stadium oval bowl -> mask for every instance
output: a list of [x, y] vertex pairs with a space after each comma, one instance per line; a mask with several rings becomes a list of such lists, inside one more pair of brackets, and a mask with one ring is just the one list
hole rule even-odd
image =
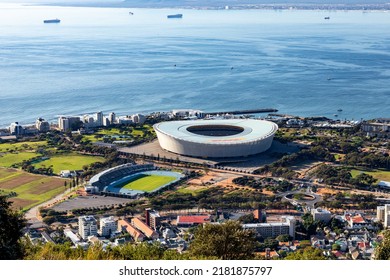
[[270, 148], [275, 134], [278, 128], [276, 124], [272, 122], [263, 120], [245, 119], [224, 119], [220, 120], [173, 121], [157, 123], [153, 127], [156, 132], [160, 146], [166, 150], [178, 154], [196, 157], [209, 158], [238, 157], [247, 156], [261, 153]]

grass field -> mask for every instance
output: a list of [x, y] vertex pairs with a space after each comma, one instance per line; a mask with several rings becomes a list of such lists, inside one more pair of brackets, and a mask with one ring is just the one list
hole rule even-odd
[[0, 144], [0, 152], [7, 152], [11, 150], [25, 151], [28, 150], [34, 150], [40, 146], [46, 146], [48, 142], [44, 141], [39, 141], [37, 142], [28, 142], [8, 143], [4, 143]]
[[[117, 128], [104, 129], [100, 129], [95, 133], [91, 135], [85, 135], [83, 136], [83, 140], [88, 140], [92, 142], [102, 141], [104, 136], [118, 137], [117, 140], [126, 140], [130, 140], [136, 137], [141, 137], [144, 135], [144, 131], [149, 131], [153, 133], [154, 133], [152, 126], [148, 125], [144, 125], [141, 127], [132, 128], [132, 132], [128, 131], [127, 134], [123, 131], [122, 132]], [[124, 137], [121, 139], [120, 136]]]
[[15, 153], [8, 153], [0, 154], [0, 166], [5, 167], [10, 167], [14, 164], [20, 163], [24, 161], [24, 160], [28, 160], [35, 157], [39, 156], [41, 155], [33, 152], [17, 152]]
[[39, 175], [35, 175], [21, 171], [13, 169], [0, 168], [0, 194], [6, 195], [11, 192], [16, 192], [18, 196], [9, 199], [13, 202], [12, 207], [16, 209], [22, 209], [26, 210], [32, 207], [50, 199], [61, 193], [65, 190], [64, 184], [65, 180], [63, 179]]
[[132, 179], [132, 181], [121, 184], [116, 187], [118, 188], [122, 188], [134, 190], [138, 190], [148, 192], [150, 192], [156, 189], [177, 179], [176, 177], [170, 176], [153, 175], [139, 174]]
[[360, 174], [361, 173], [365, 173], [370, 175], [379, 180], [384, 181], [390, 181], [390, 171], [376, 170], [367, 171], [365, 170], [352, 169], [351, 172], [351, 174], [353, 178]]
[[32, 165], [36, 168], [45, 166], [46, 167], [53, 166], [53, 171], [55, 174], [59, 174], [61, 170], [81, 170], [84, 165], [88, 165], [92, 163], [99, 162], [103, 162], [105, 158], [101, 157], [84, 155], [72, 154], [67, 154], [63, 155], [54, 156], [48, 159]]

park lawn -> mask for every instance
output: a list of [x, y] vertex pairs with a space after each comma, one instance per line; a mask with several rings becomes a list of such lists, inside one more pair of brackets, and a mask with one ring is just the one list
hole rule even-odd
[[19, 152], [15, 153], [10, 153], [0, 154], [0, 166], [5, 167], [10, 167], [14, 164], [20, 163], [24, 161], [25, 160], [29, 160], [33, 158], [41, 155], [34, 152]]
[[94, 137], [97, 135], [93, 134], [91, 135], [83, 135], [83, 141], [89, 140], [92, 143], [99, 141], [102, 141], [103, 139], [103, 137], [97, 137], [99, 138]]
[[123, 188], [127, 189], [144, 191], [146, 192], [150, 192], [177, 179], [176, 177], [170, 176], [153, 175], [139, 174], [129, 182], [118, 185], [119, 188]]
[[34, 150], [39, 147], [41, 146], [45, 146], [47, 145], [47, 141], [28, 142], [27, 140], [27, 142], [9, 143], [4, 143], [0, 144], [0, 152], [6, 152], [10, 150], [16, 150], [23, 151], [30, 150]]
[[28, 173], [20, 170], [0, 168], [1, 179], [0, 184], [0, 194], [6, 194], [12, 191], [17, 193], [17, 196], [9, 199], [13, 202], [12, 207], [16, 209], [20, 209], [27, 210], [34, 206], [42, 203], [56, 196], [65, 190], [64, 182], [69, 180], [59, 178], [33, 174]]
[[354, 178], [360, 174], [360, 173], [364, 173], [368, 174], [381, 181], [389, 181], [390, 183], [390, 171], [376, 170], [369, 171], [354, 169], [352, 169], [351, 172], [352, 177]]
[[103, 162], [104, 158], [103, 157], [83, 155], [73, 154], [65, 154], [63, 155], [54, 156], [48, 159], [35, 164], [33, 164], [35, 168], [39, 168], [44, 166], [47, 167], [52, 166], [54, 174], [59, 174], [61, 170], [82, 170], [84, 165], [89, 165], [96, 162]]

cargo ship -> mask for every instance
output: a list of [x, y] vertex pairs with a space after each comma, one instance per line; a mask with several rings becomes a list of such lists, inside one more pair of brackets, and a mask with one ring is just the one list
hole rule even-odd
[[49, 20], [45, 20], [42, 22], [47, 23], [60, 23], [60, 20], [58, 19], [47, 19]]
[[184, 16], [181, 14], [174, 14], [172, 15], [168, 15], [167, 17], [168, 19], [173, 18], [181, 18]]

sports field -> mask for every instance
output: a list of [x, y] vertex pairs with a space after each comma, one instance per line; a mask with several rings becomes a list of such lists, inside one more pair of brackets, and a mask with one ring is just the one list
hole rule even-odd
[[146, 192], [150, 192], [177, 179], [176, 177], [170, 176], [155, 175], [143, 174], [142, 173], [133, 177], [130, 182], [126, 182], [118, 185], [114, 188], [121, 188], [133, 190], [137, 190]]
[[352, 177], [354, 178], [361, 173], [365, 173], [370, 175], [379, 180], [380, 181], [390, 181], [390, 171], [379, 170], [372, 170], [368, 171], [364, 170], [352, 169], [351, 172]]
[[55, 174], [59, 174], [61, 170], [82, 170], [84, 165], [89, 165], [96, 162], [103, 162], [105, 158], [101, 157], [84, 155], [72, 154], [67, 154], [63, 155], [54, 156], [48, 159], [32, 165], [36, 168], [45, 166], [46, 167], [53, 166], [53, 171]]
[[6, 195], [14, 191], [17, 195], [9, 199], [13, 202], [12, 207], [16, 209], [22, 209], [26, 210], [34, 206], [42, 203], [52, 198], [65, 191], [64, 182], [67, 180], [58, 178], [32, 174], [23, 171], [12, 169], [0, 168], [0, 195]]

